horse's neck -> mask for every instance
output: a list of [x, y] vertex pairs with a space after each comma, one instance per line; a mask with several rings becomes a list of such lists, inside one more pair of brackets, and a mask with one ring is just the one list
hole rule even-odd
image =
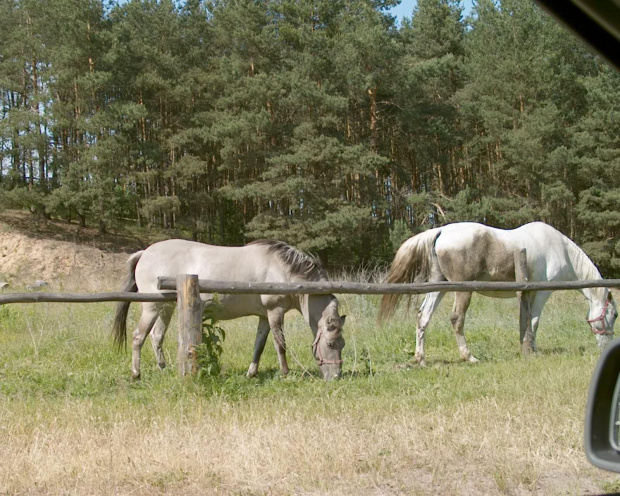
[[299, 309], [303, 316], [307, 324], [311, 327], [312, 331], [315, 336], [318, 330], [318, 323], [322, 316], [324, 311], [329, 305], [333, 305], [337, 300], [333, 295], [313, 295], [303, 294], [299, 296]]
[[[575, 275], [576, 280], [597, 280], [602, 279], [600, 272], [584, 251], [568, 238], [565, 238], [569, 241], [566, 244], [568, 253]], [[606, 288], [582, 288], [580, 290], [584, 295], [591, 305], [602, 300], [606, 297]]]
[[584, 288], [580, 290], [584, 295], [588, 301], [592, 311], [594, 306], [598, 304], [602, 305], [604, 301], [607, 296], [607, 288]]

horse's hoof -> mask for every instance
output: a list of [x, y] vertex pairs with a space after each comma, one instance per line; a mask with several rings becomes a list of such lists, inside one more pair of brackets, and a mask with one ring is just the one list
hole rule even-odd
[[472, 355], [470, 355], [466, 360], [467, 362], [472, 363], [477, 363], [480, 361]]
[[246, 377], [249, 379], [255, 378], [257, 374], [258, 369], [258, 365], [254, 363], [252, 363], [249, 368], [248, 373], [247, 371]]
[[530, 345], [523, 345], [521, 352], [523, 356], [530, 356], [535, 354], [536, 350], [535, 348]]
[[131, 376], [131, 380], [132, 382], [136, 382], [139, 381], [141, 376], [140, 373], [132, 373]]
[[425, 361], [425, 357], [420, 355], [415, 355], [414, 358], [416, 364], [421, 367], [425, 367], [426, 365]]
[[163, 371], [166, 367], [166, 363], [158, 363], [158, 365], [159, 369]]

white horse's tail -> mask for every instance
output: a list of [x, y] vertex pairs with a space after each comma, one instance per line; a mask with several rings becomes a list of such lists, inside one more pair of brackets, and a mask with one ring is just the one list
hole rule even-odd
[[[113, 327], [113, 336], [116, 346], [120, 349], [126, 347], [126, 323], [130, 302], [118, 302]], [[135, 269], [138, 262], [144, 251], [142, 250], [130, 256], [127, 262], [127, 272], [126, 277], [121, 288], [121, 291], [126, 292], [137, 292], [138, 290], [135, 278]]]
[[[431, 229], [410, 238], [400, 246], [391, 265], [387, 281], [389, 283], [402, 283], [425, 282], [429, 281], [432, 266], [433, 248], [436, 240], [441, 232], [441, 228], [436, 229]], [[390, 319], [393, 315], [400, 299], [402, 294], [385, 294], [382, 298], [379, 310], [378, 321], [380, 324]]]

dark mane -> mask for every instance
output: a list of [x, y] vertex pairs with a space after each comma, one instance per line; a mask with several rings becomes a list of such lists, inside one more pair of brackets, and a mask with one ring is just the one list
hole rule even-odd
[[247, 244], [250, 245], [262, 245], [268, 247], [267, 253], [276, 253], [280, 258], [289, 268], [291, 275], [299, 276], [310, 279], [317, 278], [323, 280], [326, 278], [326, 274], [319, 259], [312, 255], [308, 254], [296, 249], [284, 242], [273, 240], [256, 240]]

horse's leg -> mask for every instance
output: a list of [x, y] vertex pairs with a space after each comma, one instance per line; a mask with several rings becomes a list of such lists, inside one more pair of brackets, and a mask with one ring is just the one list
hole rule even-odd
[[142, 346], [146, 338], [158, 317], [159, 313], [158, 305], [153, 303], [143, 303], [143, 312], [137, 327], [133, 334], [132, 347], [132, 379], [137, 381], [140, 377], [140, 354]]
[[268, 311], [268, 319], [271, 330], [273, 333], [274, 344], [278, 355], [281, 373], [284, 376], [288, 374], [289, 370], [286, 358], [286, 347], [283, 330], [284, 309], [276, 308]]
[[457, 343], [461, 357], [463, 360], [474, 363], [479, 361], [469, 352], [463, 330], [464, 328], [465, 315], [470, 303], [472, 294], [465, 292], [456, 292], [454, 304], [450, 318], [455, 334]]
[[430, 321], [431, 317], [445, 294], [442, 292], [433, 292], [431, 293], [427, 293], [423, 302], [418, 312], [417, 318], [416, 341], [416, 350], [414, 358], [420, 365], [424, 366], [425, 362], [424, 343], [425, 331]]
[[[519, 326], [521, 350], [523, 354], [529, 353], [534, 351], [531, 344], [532, 335], [526, 336], [528, 325], [530, 325], [530, 333], [532, 332], [531, 325], [531, 319], [528, 324], [526, 312], [524, 312], [524, 305], [529, 306], [530, 312], [530, 320], [532, 316], [532, 306], [535, 293], [527, 292], [522, 292], [520, 299], [521, 304], [519, 310]], [[526, 341], [525, 347], [524, 345], [524, 341]]]
[[262, 355], [270, 329], [269, 319], [260, 316], [255, 343], [253, 358], [247, 374], [248, 379], [256, 376], [261, 355]]
[[536, 351], [536, 339], [537, 329], [539, 325], [542, 312], [544, 306], [551, 295], [551, 291], [537, 291], [534, 296], [531, 305], [531, 336], [526, 335], [523, 343], [522, 350], [529, 345], [531, 351]]
[[162, 345], [165, 334], [170, 322], [174, 308], [171, 304], [162, 306], [158, 317], [153, 326], [151, 333], [151, 339], [157, 362], [160, 369], [164, 369], [166, 367], [165, 358], [162, 349]]

